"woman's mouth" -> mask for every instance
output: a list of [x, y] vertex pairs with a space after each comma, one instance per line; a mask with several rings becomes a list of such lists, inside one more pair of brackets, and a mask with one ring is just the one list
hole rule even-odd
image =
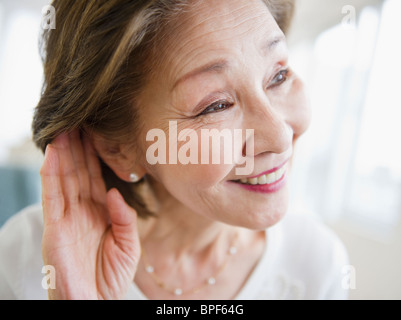
[[271, 173], [262, 175], [258, 177], [250, 178], [244, 178], [235, 182], [247, 185], [267, 185], [275, 183], [282, 179], [285, 173], [285, 167], [281, 167], [280, 169]]
[[287, 172], [287, 167], [285, 162], [283, 165], [274, 169], [268, 171], [256, 177], [244, 178], [232, 182], [247, 190], [262, 193], [272, 193], [278, 191], [285, 185]]

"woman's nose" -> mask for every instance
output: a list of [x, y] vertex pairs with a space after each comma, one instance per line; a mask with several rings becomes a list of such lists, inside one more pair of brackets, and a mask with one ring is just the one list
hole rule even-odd
[[[245, 154], [248, 156], [256, 156], [265, 153], [272, 153], [281, 154], [287, 151], [292, 147], [293, 130], [288, 122], [287, 124], [285, 113], [280, 111], [279, 106], [272, 106], [267, 97], [259, 97], [253, 96], [252, 100], [250, 100], [251, 106], [244, 108], [247, 113], [245, 117], [247, 119], [245, 124], [247, 129], [254, 129], [254, 139], [253, 154], [249, 154], [250, 150]], [[245, 153], [246, 148], [244, 148]]]

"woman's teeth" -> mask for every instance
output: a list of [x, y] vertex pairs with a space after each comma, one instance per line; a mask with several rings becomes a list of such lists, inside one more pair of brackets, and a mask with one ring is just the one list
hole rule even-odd
[[256, 185], [265, 185], [272, 184], [280, 180], [283, 176], [285, 172], [285, 168], [283, 167], [274, 172], [269, 174], [263, 175], [257, 178], [244, 178], [237, 182], [243, 183], [241, 184]]

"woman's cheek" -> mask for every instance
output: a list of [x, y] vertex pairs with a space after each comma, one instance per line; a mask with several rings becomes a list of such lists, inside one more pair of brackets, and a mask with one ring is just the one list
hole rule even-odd
[[[179, 189], [185, 192], [190, 191], [189, 189], [195, 189], [204, 190], [215, 187], [226, 180], [226, 178], [233, 169], [233, 164], [224, 164], [224, 160], [220, 163], [216, 164], [209, 162], [202, 163], [200, 156], [197, 162], [185, 164], [182, 163], [180, 157], [177, 157], [177, 164], [162, 164], [148, 165], [147, 170], [148, 174], [152, 175], [155, 179], [161, 182], [170, 188]], [[214, 152], [220, 152], [220, 149], [214, 149], [212, 147], [209, 149], [210, 155]]]
[[[225, 181], [235, 166], [235, 151], [233, 147], [234, 132], [233, 128], [241, 127], [241, 118], [238, 110], [230, 110], [214, 114], [200, 120], [192, 121], [169, 121], [169, 125], [155, 131], [153, 135], [147, 136], [146, 149], [147, 158], [151, 159], [146, 164], [148, 173], [157, 180], [171, 187], [183, 188], [190, 188], [194, 187], [205, 190], [217, 186]], [[156, 157], [164, 163], [153, 163]], [[176, 185], [176, 181], [180, 181], [180, 186]]]
[[223, 129], [218, 127], [211, 129], [205, 128], [201, 130], [182, 130], [177, 137], [180, 141], [177, 148], [178, 156], [177, 155], [178, 163], [175, 174], [179, 174], [181, 178], [185, 180], [196, 181], [197, 185], [205, 188], [215, 186], [225, 180], [232, 170], [234, 161], [233, 149], [232, 130], [228, 129]]
[[180, 181], [180, 187], [187, 188], [194, 188], [201, 189], [205, 190], [209, 188], [213, 188], [217, 186], [225, 180], [227, 175], [232, 169], [232, 165], [216, 164], [190, 164], [188, 165], [165, 166], [166, 173], [165, 178], [173, 180]]

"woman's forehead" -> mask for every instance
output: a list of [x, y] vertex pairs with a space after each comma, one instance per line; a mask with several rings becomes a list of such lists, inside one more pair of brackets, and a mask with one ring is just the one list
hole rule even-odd
[[193, 10], [186, 11], [185, 16], [178, 17], [171, 30], [169, 40], [163, 45], [163, 67], [167, 69], [170, 79], [175, 82], [184, 74], [194, 68], [206, 65], [213, 60], [219, 59], [223, 60], [232, 52], [244, 50], [247, 46], [266, 48], [274, 39], [283, 38], [283, 34], [265, 4], [259, 0], [206, 0], [195, 6]]

